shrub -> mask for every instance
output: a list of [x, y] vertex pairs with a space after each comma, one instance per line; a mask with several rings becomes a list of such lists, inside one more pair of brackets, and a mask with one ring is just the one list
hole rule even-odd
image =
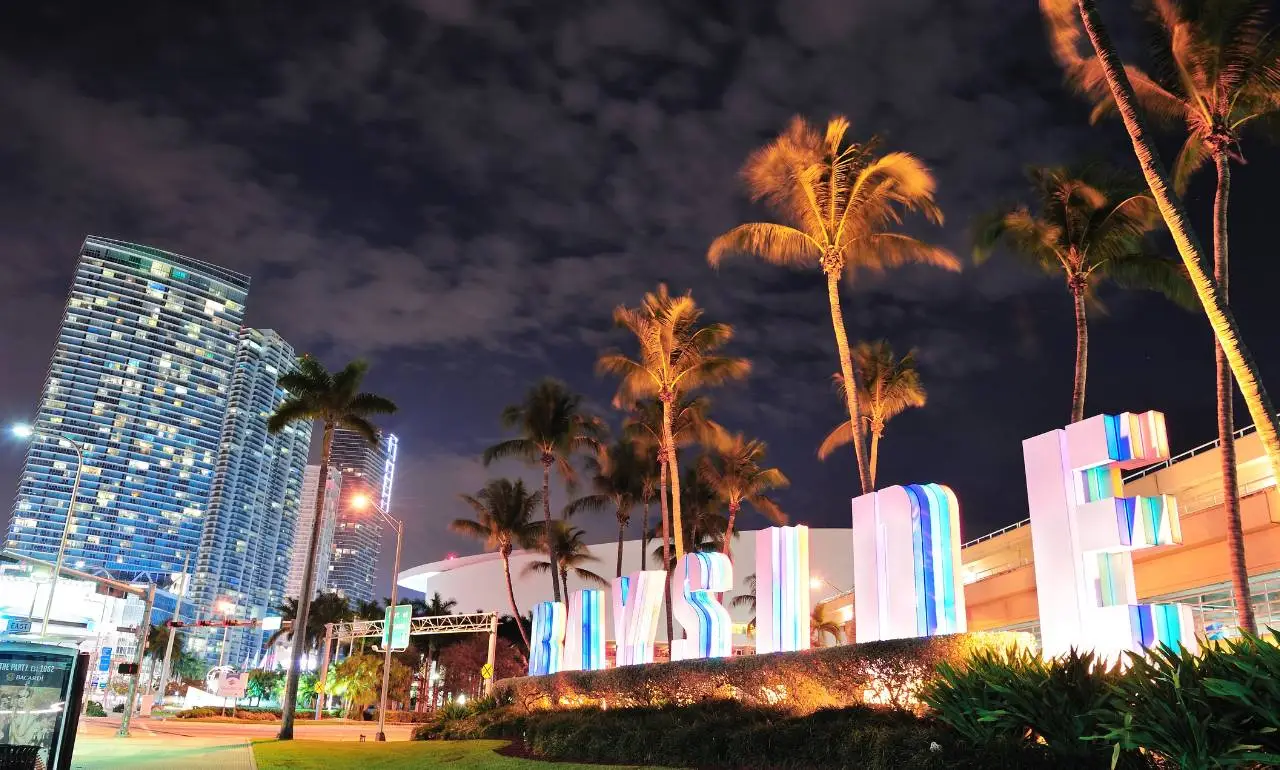
[[123, 713], [125, 707], [123, 703], [115, 705], [112, 709], [112, 713]]
[[1277, 683], [1265, 681], [1275, 675], [1276, 637], [1267, 642], [1251, 636], [1234, 643], [1208, 648], [1197, 658], [1186, 651], [1161, 648], [1130, 656], [1131, 667], [1113, 688], [1118, 701], [1116, 709], [1104, 715], [1102, 722], [1108, 739], [1125, 748], [1144, 748], [1187, 770], [1217, 767], [1280, 763], [1274, 731], [1280, 700], [1275, 698]]
[[[1026, 650], [1010, 654], [982, 651], [973, 656], [964, 670], [947, 663], [940, 664], [938, 678], [925, 687], [921, 696], [942, 721], [977, 748], [1017, 741], [1043, 743], [1049, 753], [1067, 766], [1106, 765], [1112, 759], [1113, 747], [1101, 737], [1105, 731], [1099, 720], [1116, 707], [1113, 687], [1121, 677], [1118, 665], [1108, 666], [1091, 652], [1081, 653], [1074, 650], [1063, 656], [1047, 660]], [[1116, 757], [1120, 767], [1148, 767], [1148, 760], [1132, 750]]]
[[965, 660], [978, 650], [1005, 650], [1032, 645], [1029, 634], [986, 632], [879, 642], [795, 652], [620, 667], [600, 671], [560, 673], [548, 676], [508, 679], [496, 683], [496, 695], [525, 711], [592, 706], [619, 708], [646, 706], [686, 705], [713, 700], [734, 700], [751, 705], [776, 707], [795, 714], [811, 713], [819, 708], [875, 704], [891, 707], [921, 709], [914, 693], [935, 675], [936, 666], [944, 661], [962, 669]]
[[107, 714], [101, 702], [91, 700], [86, 703], [86, 716], [93, 717], [105, 717]]
[[220, 716], [222, 710], [218, 709], [205, 707], [197, 707], [180, 711], [174, 714], [175, 718], [182, 719], [199, 719]]
[[563, 761], [656, 764], [713, 768], [778, 768], [855, 767], [871, 770], [923, 770], [927, 768], [1054, 768], [1043, 748], [1028, 744], [994, 745], [979, 755], [940, 724], [907, 711], [862, 706], [819, 710], [800, 717], [778, 708], [725, 703], [604, 710], [592, 707], [565, 711], [526, 713], [509, 706], [421, 727], [415, 738], [503, 738], [524, 740], [525, 748], [540, 759]]

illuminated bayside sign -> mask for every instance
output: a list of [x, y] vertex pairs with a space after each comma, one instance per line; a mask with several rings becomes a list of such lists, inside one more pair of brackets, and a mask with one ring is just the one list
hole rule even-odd
[[635, 572], [614, 580], [612, 584], [614, 635], [616, 646], [616, 665], [620, 666], [653, 662], [653, 645], [664, 595], [665, 572], [660, 569]]
[[950, 488], [935, 484], [895, 486], [859, 497], [852, 501], [854, 584], [857, 588], [855, 607], [855, 635], [858, 642], [958, 633], [967, 630], [966, 610], [960, 566], [959, 504]]
[[756, 536], [756, 649], [758, 654], [810, 649], [810, 603], [809, 528], [804, 526], [773, 527], [759, 531]]
[[1043, 652], [1047, 657], [1062, 654], [1071, 648], [1090, 649], [1107, 659], [1116, 659], [1123, 651], [1137, 651], [1157, 644], [1198, 649], [1189, 607], [1169, 604], [1141, 605], [1137, 603], [1131, 551], [1182, 542], [1177, 502], [1170, 496], [1119, 498], [1122, 489], [1121, 470], [1142, 467], [1169, 457], [1164, 415], [1155, 411], [1138, 414], [1100, 415], [1024, 441], [1023, 445]]
[[698, 658], [727, 657], [732, 654], [732, 621], [727, 611], [716, 598], [715, 593], [731, 590], [733, 586], [733, 568], [728, 556], [720, 552], [699, 552], [685, 554], [675, 573], [682, 576], [682, 590], [673, 594], [673, 617], [685, 630], [686, 638], [672, 640], [671, 660], [679, 660]]

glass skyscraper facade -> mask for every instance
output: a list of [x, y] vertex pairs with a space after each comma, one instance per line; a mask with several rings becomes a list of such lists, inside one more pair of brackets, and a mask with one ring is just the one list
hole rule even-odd
[[[250, 278], [207, 263], [144, 246], [90, 236], [83, 246], [33, 427], [41, 433], [65, 437], [62, 442], [36, 436], [29, 447], [6, 540], [8, 549], [42, 559], [54, 560], [70, 508], [75, 510], [65, 552], [67, 566], [129, 581], [154, 580], [163, 585], [197, 552], [205, 526]], [[77, 457], [67, 440], [81, 446], [85, 457], [80, 489], [74, 504], [70, 499]]]
[[[227, 615], [242, 619], [259, 619], [276, 610], [283, 600], [298, 519], [312, 426], [309, 422], [291, 424], [275, 435], [267, 431], [267, 419], [288, 396], [276, 380], [295, 365], [294, 349], [273, 331], [245, 328], [241, 332], [211, 493], [195, 572], [194, 600], [215, 618]], [[225, 662], [239, 666], [247, 659], [257, 659], [264, 633], [256, 629], [230, 628]], [[215, 661], [221, 656], [222, 633], [211, 635], [205, 658]]]
[[362, 494], [374, 505], [391, 514], [392, 491], [399, 439], [393, 434], [382, 432], [377, 446], [371, 446], [360, 434], [344, 429], [336, 429], [331, 452], [331, 464], [341, 470], [343, 477], [333, 550], [329, 569], [328, 590], [338, 592], [353, 602], [373, 600], [382, 531], [381, 520], [373, 510], [361, 510], [351, 501]]

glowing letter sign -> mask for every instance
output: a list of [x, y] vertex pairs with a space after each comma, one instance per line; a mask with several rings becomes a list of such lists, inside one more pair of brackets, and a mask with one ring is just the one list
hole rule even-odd
[[809, 531], [806, 526], [770, 527], [758, 532], [756, 538], [757, 611], [756, 645], [758, 654], [809, 649], [810, 645]]
[[1106, 659], [1116, 659], [1123, 650], [1135, 651], [1160, 643], [1197, 649], [1190, 609], [1179, 605], [1141, 605], [1137, 604], [1131, 551], [1138, 549], [1181, 543], [1180, 521], [1175, 500], [1169, 496], [1122, 498], [1120, 470], [1144, 466], [1169, 457], [1164, 417], [1159, 411], [1140, 414], [1099, 415], [1023, 442], [1043, 650], [1046, 655], [1060, 655], [1073, 647], [1093, 650]]
[[664, 595], [665, 570], [649, 570], [636, 572], [614, 580], [612, 586], [613, 601], [614, 635], [616, 646], [616, 666], [653, 662], [653, 645]]
[[933, 484], [894, 486], [859, 497], [852, 501], [852, 516], [856, 626], [856, 642], [861, 642], [965, 632], [967, 625], [963, 586], [960, 574], [959, 504], [949, 487]]
[[605, 668], [605, 608], [603, 591], [583, 589], [575, 592], [570, 597], [566, 629], [564, 657], [561, 669], [566, 671], [585, 670], [599, 670]]
[[562, 660], [566, 623], [565, 604], [557, 602], [542, 602], [534, 606], [532, 613], [531, 638], [531, 646], [528, 672], [530, 676], [551, 674], [562, 670]]
[[733, 589], [732, 565], [727, 555], [719, 552], [686, 553], [676, 571], [677, 576], [683, 575], [682, 589], [673, 595], [673, 617], [685, 630], [687, 638], [672, 640], [671, 660], [731, 656], [732, 621], [727, 611], [715, 597], [715, 593]]

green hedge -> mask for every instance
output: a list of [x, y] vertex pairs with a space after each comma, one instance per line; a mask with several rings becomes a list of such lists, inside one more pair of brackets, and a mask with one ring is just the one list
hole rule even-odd
[[705, 768], [766, 768], [773, 770], [808, 768], [862, 768], [866, 770], [931, 770], [999, 767], [1003, 770], [1059, 768], [1042, 748], [1017, 742], [974, 750], [941, 725], [906, 711], [862, 706], [819, 710], [801, 717], [776, 708], [729, 702], [680, 706], [603, 709], [588, 707], [564, 711], [527, 713], [510, 705], [443, 719], [415, 731], [415, 739], [457, 739], [502, 738], [513, 740], [540, 760], [648, 764]]
[[548, 676], [507, 679], [495, 683], [497, 697], [526, 712], [592, 706], [609, 709], [648, 706], [687, 705], [706, 701], [727, 700], [802, 714], [825, 708], [868, 704], [919, 709], [915, 694], [923, 684], [935, 678], [938, 664], [947, 663], [962, 669], [967, 659], [979, 651], [1007, 651], [1034, 646], [1031, 635], [1011, 632], [984, 632], [860, 644], [793, 652], [629, 666], [589, 672], [564, 672]]

